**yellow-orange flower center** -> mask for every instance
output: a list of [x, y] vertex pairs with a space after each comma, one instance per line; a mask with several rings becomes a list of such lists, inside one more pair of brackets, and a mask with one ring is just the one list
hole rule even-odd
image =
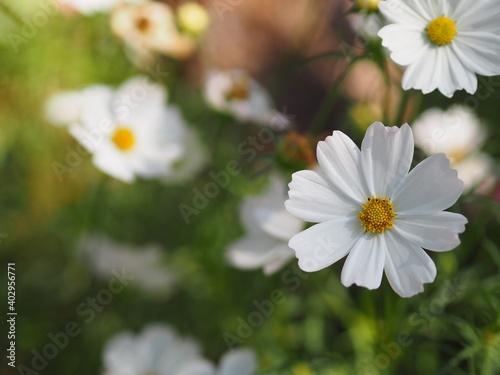
[[357, 218], [359, 218], [361, 225], [363, 225], [365, 231], [381, 234], [386, 230], [393, 227], [393, 220], [396, 215], [394, 212], [393, 205], [390, 200], [391, 199], [372, 197], [363, 205], [362, 210]]
[[452, 42], [454, 38], [457, 33], [456, 27], [456, 23], [448, 18], [443, 16], [432, 21], [427, 28], [427, 32], [431, 41], [439, 45], [440, 46], [448, 44]]
[[233, 78], [232, 86], [230, 88], [226, 93], [226, 100], [229, 101], [234, 99], [239, 100], [244, 100], [248, 99], [249, 95], [249, 89], [248, 85], [249, 85], [248, 79], [244, 78]]
[[115, 132], [112, 137], [113, 142], [119, 149], [123, 151], [127, 151], [129, 150], [134, 146], [135, 142], [135, 138], [133, 133], [130, 129], [122, 127], [119, 127]]
[[145, 17], [140, 17], [136, 22], [136, 26], [139, 31], [143, 33], [147, 32], [151, 25], [150, 22], [150, 20]]

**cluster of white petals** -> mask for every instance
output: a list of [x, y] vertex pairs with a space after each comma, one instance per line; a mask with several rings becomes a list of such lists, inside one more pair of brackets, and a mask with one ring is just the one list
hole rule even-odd
[[245, 349], [234, 350], [225, 354], [221, 359], [218, 367], [202, 357], [199, 346], [194, 340], [182, 337], [169, 326], [157, 324], [147, 326], [136, 336], [128, 332], [119, 334], [110, 340], [104, 349], [104, 375], [233, 375], [253, 375], [257, 368], [257, 361], [254, 353]]
[[48, 120], [57, 125], [67, 125], [70, 132], [92, 156], [92, 160], [97, 167], [106, 173], [125, 182], [133, 182], [137, 177], [146, 178], [163, 178], [169, 181], [181, 181], [191, 177], [206, 163], [206, 151], [200, 139], [194, 130], [188, 127], [178, 107], [167, 105], [167, 92], [161, 85], [151, 82], [145, 77], [136, 77], [128, 80], [117, 89], [104, 85], [93, 85], [77, 92], [65, 92], [57, 95], [48, 100], [46, 110]]
[[445, 96], [452, 97], [455, 91], [464, 89], [472, 95], [476, 92], [478, 84], [476, 74], [487, 76], [495, 76], [500, 74], [500, 24], [498, 20], [500, 13], [500, 3], [495, 1], [452, 0], [388, 0], [379, 2], [380, 10], [390, 23], [379, 31], [379, 35], [382, 39], [382, 44], [390, 50], [392, 59], [398, 64], [406, 67], [402, 83], [404, 90], [412, 88], [421, 90], [425, 95], [437, 89]]
[[288, 241], [303, 229], [304, 223], [287, 212], [284, 206], [286, 198], [286, 183], [280, 175], [274, 173], [270, 178], [270, 185], [259, 195], [246, 198], [241, 207], [241, 219], [247, 232], [245, 236], [229, 246], [227, 255], [230, 263], [236, 267], [244, 269], [253, 269], [262, 267], [266, 275], [275, 272], [294, 256], [293, 250], [289, 248]]
[[319, 223], [294, 236], [288, 244], [295, 250], [301, 268], [305, 271], [318, 271], [331, 265], [347, 255], [341, 277], [342, 282], [346, 287], [355, 284], [372, 290], [380, 286], [384, 270], [391, 287], [401, 296], [409, 297], [423, 291], [423, 284], [432, 282], [437, 274], [435, 264], [422, 248], [434, 251], [450, 251], [460, 243], [458, 234], [464, 231], [467, 220], [463, 215], [443, 211], [455, 203], [463, 191], [463, 183], [457, 177], [457, 172], [450, 167], [449, 160], [442, 154], [433, 155], [420, 163], [410, 172], [414, 149], [414, 141], [411, 129], [406, 124], [401, 127], [386, 127], [380, 123], [374, 123], [368, 129], [360, 149], [343, 132], [337, 131], [318, 144], [317, 154], [320, 171], [300, 171], [293, 174], [286, 208], [294, 216], [308, 222]]
[[445, 111], [439, 108], [432, 108], [422, 113], [412, 126], [415, 137], [415, 144], [428, 154], [443, 152], [450, 160], [451, 166], [457, 170], [458, 176], [464, 183], [464, 190], [468, 190], [476, 186], [489, 177], [492, 171], [493, 161], [490, 156], [479, 151], [487, 136], [486, 128], [472, 111], [466, 107], [455, 105]]
[[273, 121], [276, 120], [277, 113], [274, 109], [272, 100], [267, 91], [254, 79], [246, 72], [242, 70], [231, 70], [227, 71], [213, 70], [207, 74], [204, 86], [204, 94], [206, 102], [216, 110], [230, 114], [241, 121], [252, 122], [263, 125], [272, 125]]

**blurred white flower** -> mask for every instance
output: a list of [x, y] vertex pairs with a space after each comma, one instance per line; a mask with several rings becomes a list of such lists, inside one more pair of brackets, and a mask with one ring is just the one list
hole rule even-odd
[[81, 122], [70, 124], [69, 131], [93, 156], [93, 162], [99, 169], [116, 178], [126, 182], [133, 182], [136, 177], [150, 178], [171, 176], [175, 174], [175, 163], [179, 162], [186, 153], [187, 127], [179, 110], [175, 107], [166, 105], [166, 91], [162, 86], [152, 84], [144, 77], [137, 77], [129, 80], [116, 90], [102, 85], [92, 86], [81, 91], [81, 103], [82, 107]]
[[74, 91], [63, 91], [65, 92], [60, 92], [50, 97], [45, 104], [45, 117], [50, 123], [57, 126], [61, 126], [80, 121], [81, 115], [80, 97], [78, 92]]
[[160, 324], [146, 326], [137, 336], [127, 332], [119, 334], [110, 340], [105, 347], [103, 356], [104, 362], [104, 375], [201, 375], [210, 374], [213, 365], [201, 357], [199, 346], [194, 340], [181, 337], [171, 328]]
[[423, 284], [432, 282], [437, 274], [435, 264], [422, 248], [434, 251], [450, 251], [461, 243], [458, 234], [464, 231], [467, 220], [463, 215], [443, 211], [456, 202], [463, 190], [463, 183], [457, 177], [457, 172], [450, 167], [449, 160], [442, 154], [433, 155], [422, 162], [409, 172], [413, 158], [414, 142], [411, 128], [406, 124], [401, 127], [386, 127], [380, 123], [374, 123], [368, 128], [360, 150], [346, 135], [338, 130], [318, 144], [318, 161], [321, 172], [309, 171], [300, 171], [293, 174], [286, 207], [291, 214], [305, 221], [319, 223], [294, 236], [288, 244], [295, 250], [301, 269], [309, 272], [318, 271], [331, 265], [347, 255], [340, 279], [345, 287], [355, 284], [374, 290], [380, 286], [384, 270], [391, 287], [402, 297], [410, 297], [424, 290]]
[[138, 4], [144, 2], [148, 0], [64, 0], [63, 4], [65, 7], [69, 7], [77, 11], [82, 14], [87, 15], [92, 15], [98, 13], [106, 13], [110, 12], [113, 8], [122, 3], [133, 4]]
[[112, 274], [113, 270], [119, 271], [125, 267], [126, 273], [135, 276], [131, 282], [142, 289], [147, 292], [163, 293], [167, 293], [171, 290], [176, 278], [173, 271], [163, 264], [165, 260], [163, 255], [162, 248], [158, 245], [147, 245], [138, 247], [125, 244], [118, 243], [109, 238], [102, 235], [93, 234], [85, 236], [80, 240], [79, 247], [79, 252], [96, 275], [101, 278], [109, 278]]
[[[458, 171], [458, 176], [464, 183], [464, 190], [467, 191], [480, 185], [485, 189], [489, 186], [483, 186], [493, 183], [493, 181], [488, 181], [492, 174], [494, 163], [492, 158], [485, 153], [477, 152], [478, 153], [471, 154], [461, 161], [454, 164], [453, 167]], [[483, 182], [487, 182], [486, 184], [482, 184]]]
[[387, 0], [379, 2], [379, 9], [391, 24], [384, 27], [378, 32], [382, 40], [382, 44], [390, 50], [392, 60], [398, 64], [407, 67], [402, 80], [402, 87], [406, 90], [412, 88], [421, 90], [425, 95], [437, 89], [445, 96], [452, 97], [455, 91], [464, 89], [470, 94], [475, 94], [478, 83], [476, 74], [487, 76], [495, 76], [500, 74], [500, 24], [497, 19], [500, 9], [500, 1], [452, 0], [434, 0], [430, 1], [414, 0]]
[[200, 172], [201, 169], [206, 165], [209, 155], [207, 148], [202, 141], [198, 132], [191, 128], [186, 128], [185, 145], [186, 152], [183, 153], [182, 157], [173, 164], [172, 173], [163, 179], [167, 183], [180, 183], [191, 179]]
[[281, 176], [273, 174], [270, 179], [270, 184], [261, 195], [248, 197], [243, 203], [241, 209], [241, 219], [247, 232], [243, 238], [230, 245], [227, 255], [229, 261], [233, 266], [243, 269], [253, 269], [263, 267], [265, 274], [270, 274], [276, 271], [295, 255], [288, 245], [288, 240], [303, 229], [304, 223], [289, 214], [283, 205], [286, 199], [286, 183]]
[[122, 5], [116, 8], [112, 14], [111, 19], [111, 26], [115, 34], [126, 42], [131, 49], [139, 54], [146, 54], [150, 51], [161, 54], [165, 54], [178, 59], [183, 59], [191, 55], [195, 50], [196, 44], [194, 39], [187, 34], [180, 33], [177, 27], [175, 17], [173, 12], [167, 4], [158, 2], [149, 2], [138, 5]]
[[240, 70], [222, 71], [213, 70], [208, 73], [205, 81], [204, 90], [205, 100], [214, 108], [222, 112], [228, 113], [243, 121], [255, 122], [264, 125], [270, 125], [276, 116], [276, 111], [273, 111], [273, 106], [271, 98], [264, 88], [244, 71]]
[[383, 26], [381, 18], [379, 14], [371, 13], [367, 14], [359, 13], [353, 13], [348, 16], [348, 21], [355, 32], [366, 40], [374, 39], [378, 38], [378, 32]]
[[456, 168], [458, 172], [458, 177], [464, 181], [464, 188], [467, 190], [479, 183], [489, 175], [491, 171], [492, 162], [489, 156], [478, 152], [487, 136], [486, 129], [471, 109], [456, 104], [445, 111], [439, 108], [432, 108], [422, 113], [413, 126], [416, 145], [428, 154], [443, 152], [450, 159], [452, 167]]
[[257, 360], [253, 351], [246, 349], [238, 349], [227, 352], [221, 359], [219, 366], [211, 373], [207, 373], [207, 375], [254, 375], [258, 367]]

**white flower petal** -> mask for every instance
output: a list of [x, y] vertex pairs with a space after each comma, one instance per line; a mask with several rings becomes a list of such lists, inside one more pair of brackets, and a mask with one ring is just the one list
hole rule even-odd
[[413, 159], [414, 144], [412, 131], [407, 123], [400, 127], [386, 127], [380, 123], [374, 123], [368, 128], [361, 147], [361, 160], [366, 182], [368, 186], [370, 194], [377, 197], [391, 197], [394, 190], [400, 183], [408, 173]]
[[462, 215], [450, 212], [438, 212], [438, 213], [422, 215], [398, 215], [394, 221], [394, 227], [396, 231], [408, 240], [426, 249], [436, 251], [448, 251], [453, 249], [460, 244], [460, 240], [458, 234], [464, 232], [467, 219]]
[[[253, 269], [265, 266], [268, 262], [276, 259], [274, 252], [276, 250], [279, 254], [283, 256], [281, 246], [286, 245], [286, 243], [273, 238], [264, 234], [259, 235], [249, 235], [237, 241], [230, 246], [227, 253], [228, 261], [235, 267], [243, 269]], [[289, 248], [289, 254], [284, 255], [289, 259], [293, 257], [293, 251]]]
[[331, 183], [320, 173], [315, 171], [304, 170], [292, 174], [292, 181], [289, 185], [290, 189], [289, 194], [290, 199], [285, 202], [285, 206], [289, 213], [305, 221], [317, 223], [330, 220], [347, 215], [360, 210], [360, 206], [355, 204], [344, 196], [333, 191]]
[[290, 260], [295, 257], [294, 251], [289, 247], [287, 243], [283, 243], [273, 248], [268, 259], [267, 259], [265, 264], [263, 264], [263, 268], [264, 274], [269, 275], [273, 274], [280, 269]]
[[444, 154], [436, 154], [426, 159], [417, 165], [407, 176], [396, 189], [392, 198], [396, 214], [415, 215], [433, 213], [447, 209], [457, 201], [463, 190], [463, 182], [457, 178], [457, 171], [451, 168], [449, 161]]
[[360, 150], [350, 138], [340, 131], [334, 131], [332, 135], [326, 138], [326, 140], [318, 143], [317, 152], [317, 156], [319, 165], [324, 174], [332, 185], [337, 188], [340, 193], [345, 195], [354, 201], [360, 203], [365, 201], [369, 194], [360, 166]]
[[396, 233], [392, 231], [385, 231], [384, 236], [387, 247], [384, 269], [389, 282], [394, 291], [402, 297], [408, 298], [423, 291], [424, 289], [423, 284], [433, 282], [436, 275], [436, 268], [434, 263], [430, 257], [418, 246], [407, 241]]
[[365, 233], [354, 245], [351, 249], [343, 267], [341, 275], [341, 281], [344, 286], [348, 287], [354, 284], [371, 289], [375, 289], [380, 286], [383, 272], [386, 252], [386, 245], [383, 236], [377, 234]]
[[243, 349], [239, 349], [228, 352], [224, 355], [221, 360], [220, 366], [217, 372], [217, 375], [250, 375], [254, 374], [257, 369], [257, 360], [255, 354], [251, 350]]
[[140, 367], [139, 361], [138, 361], [134, 337], [129, 333], [123, 333], [116, 336], [106, 344], [104, 351], [104, 366], [111, 374], [135, 375], [144, 369]]
[[399, 24], [392, 24], [384, 27], [380, 30], [378, 34], [383, 40], [382, 44], [390, 50], [393, 61], [400, 65], [405, 66], [409, 65], [418, 59], [421, 54], [425, 51], [424, 47], [427, 42], [425, 38], [427, 37], [421, 28], [409, 28], [408, 26]]
[[381, 12], [386, 18], [393, 22], [424, 28], [428, 23], [429, 16], [418, 7], [419, 4], [412, 3], [411, 1], [404, 2], [399, 0], [388, 0], [384, 1], [380, 1], [378, 5]]
[[164, 87], [152, 82], [150, 78], [144, 76], [140, 76], [129, 79], [116, 90], [113, 100], [113, 107], [116, 119], [130, 126], [139, 128], [150, 118], [159, 116], [163, 110], [167, 99], [167, 93]]
[[[175, 375], [215, 375], [215, 369], [213, 364], [206, 360], [195, 360], [183, 366], [175, 372]], [[171, 375], [169, 372], [163, 375]]]
[[495, 35], [491, 33], [473, 31], [461, 33], [457, 36], [452, 44], [455, 53], [468, 68], [476, 73], [487, 76], [494, 76], [500, 74], [500, 35]]
[[104, 172], [124, 182], [131, 183], [136, 179], [130, 165], [127, 165], [122, 155], [117, 151], [108, 146], [103, 144], [99, 149], [99, 151], [93, 155], [93, 163], [100, 169]]
[[317, 271], [327, 267], [336, 262], [347, 254], [354, 243], [357, 240], [363, 235], [363, 228], [356, 217], [344, 217], [317, 224], [294, 236], [289, 242], [289, 246], [295, 250], [299, 263], [299, 267], [303, 270], [309, 272]]

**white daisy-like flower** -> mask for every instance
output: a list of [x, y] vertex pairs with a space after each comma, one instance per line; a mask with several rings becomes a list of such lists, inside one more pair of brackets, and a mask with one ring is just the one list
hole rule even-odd
[[432, 108], [421, 114], [412, 126], [415, 139], [415, 144], [428, 154], [443, 152], [450, 160], [451, 166], [458, 170], [458, 176], [464, 183], [464, 190], [472, 188], [486, 178], [491, 173], [492, 159], [479, 151], [487, 135], [487, 130], [471, 109], [456, 104], [445, 111], [439, 108]]
[[104, 350], [104, 375], [205, 375], [211, 368], [211, 364], [202, 358], [198, 344], [193, 340], [181, 337], [171, 328], [167, 326], [158, 324], [146, 326], [137, 336], [127, 332], [119, 334], [108, 342]]
[[175, 107], [166, 105], [166, 91], [162, 86], [149, 83], [146, 77], [136, 77], [127, 81], [117, 90], [101, 85], [92, 86], [82, 91], [82, 109], [81, 121], [70, 125], [69, 131], [93, 156], [93, 161], [96, 166], [109, 175], [126, 182], [133, 182], [137, 176], [148, 178], [171, 176], [175, 173], [175, 163], [181, 160], [186, 152], [186, 125], [180, 111]]
[[124, 4], [116, 8], [111, 17], [111, 25], [115, 34], [125, 41], [130, 48], [140, 54], [144, 54], [150, 51], [161, 54], [165, 54], [178, 59], [183, 59], [189, 56], [195, 51], [196, 45], [195, 41], [190, 35], [179, 32], [177, 28], [175, 16], [172, 10], [167, 4], [158, 2], [147, 2], [147, 3], [136, 5], [128, 5]]
[[379, 8], [391, 23], [380, 30], [379, 35], [382, 39], [382, 44], [390, 50], [392, 59], [398, 64], [406, 67], [402, 83], [403, 89], [420, 89], [426, 95], [437, 88], [444, 96], [451, 97], [456, 90], [464, 89], [472, 95], [477, 91], [477, 74], [485, 76], [495, 76], [500, 74], [500, 24], [497, 19], [500, 14], [500, 3], [488, 1], [458, 0], [388, 0], [379, 2]]
[[233, 266], [243, 269], [253, 269], [263, 267], [265, 274], [271, 274], [279, 269], [294, 256], [293, 250], [289, 248], [288, 241], [303, 229], [304, 223], [287, 212], [284, 206], [286, 198], [286, 183], [280, 175], [273, 174], [270, 179], [270, 183], [267, 189], [260, 195], [246, 198], [241, 207], [241, 219], [247, 232], [246, 236], [230, 245], [227, 255], [229, 261]]
[[445, 111], [439, 108], [432, 108], [427, 110], [421, 114], [412, 126], [416, 145], [428, 154], [438, 153], [440, 152], [445, 153], [450, 160], [452, 164], [458, 162], [468, 155], [480, 149], [487, 135], [486, 129], [477, 117], [474, 112], [464, 106], [454, 105]]
[[414, 149], [414, 142], [411, 128], [406, 124], [401, 127], [386, 127], [380, 123], [374, 123], [368, 128], [360, 150], [344, 133], [337, 131], [318, 144], [317, 155], [321, 172], [309, 171], [299, 171], [293, 175], [286, 207], [291, 214], [304, 221], [319, 223], [294, 236], [288, 244], [295, 250], [301, 269], [308, 272], [317, 271], [329, 266], [347, 255], [340, 280], [347, 287], [354, 284], [371, 289], [379, 288], [384, 270], [391, 287], [402, 297], [409, 297], [423, 291], [423, 284], [432, 282], [437, 274], [435, 264], [422, 248], [434, 251], [449, 251], [460, 244], [458, 234], [464, 231], [467, 220], [463, 215], [443, 211], [455, 203], [462, 192], [463, 184], [457, 177], [457, 172], [450, 167], [449, 161], [444, 154], [433, 155], [420, 163], [410, 172]]
[[79, 247], [79, 252], [85, 259], [91, 269], [99, 277], [104, 278], [108, 278], [112, 275], [113, 269], [119, 271], [124, 268], [128, 274], [133, 275], [134, 279], [131, 282], [147, 292], [166, 293], [170, 291], [176, 279], [174, 272], [170, 269], [163, 265], [164, 259], [162, 249], [159, 245], [154, 244], [136, 247], [125, 244], [118, 243], [102, 235], [93, 234], [84, 237], [80, 240]]
[[273, 104], [271, 98], [265, 89], [246, 72], [242, 70], [237, 70], [223, 71], [213, 70], [208, 73], [205, 81], [204, 90], [205, 100], [214, 108], [222, 112], [228, 113], [242, 121], [254, 122], [264, 125], [270, 125], [277, 112], [273, 110]]

